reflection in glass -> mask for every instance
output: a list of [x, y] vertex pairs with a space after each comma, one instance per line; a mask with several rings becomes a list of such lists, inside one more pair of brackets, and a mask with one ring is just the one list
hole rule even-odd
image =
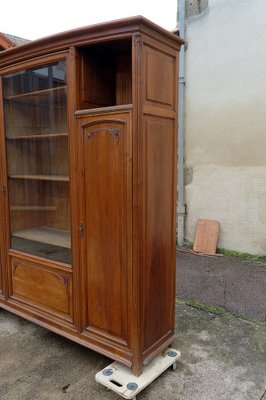
[[5, 76], [3, 80], [5, 115], [5, 130], [7, 142], [8, 183], [10, 211], [11, 241], [11, 247], [21, 251], [55, 260], [70, 263], [70, 222], [69, 199], [68, 146], [67, 116], [66, 109], [66, 68], [64, 60], [56, 63], [22, 71]]

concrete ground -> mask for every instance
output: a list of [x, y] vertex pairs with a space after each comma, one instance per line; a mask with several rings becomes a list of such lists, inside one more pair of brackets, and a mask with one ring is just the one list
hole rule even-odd
[[181, 299], [187, 300], [191, 299], [218, 307], [222, 307], [231, 312], [238, 313], [255, 320], [266, 321], [266, 296], [265, 292], [266, 284], [266, 266], [265, 262], [260, 262], [239, 257], [226, 256], [216, 257], [205, 257], [178, 250], [177, 253], [177, 296]]
[[[142, 392], [138, 396], [138, 400], [266, 400], [266, 327], [230, 316], [218, 315], [194, 308], [178, 300], [176, 309], [177, 337], [175, 348], [181, 351], [182, 355], [176, 371], [168, 370]], [[94, 374], [109, 364], [110, 360], [100, 355], [7, 312], [0, 309], [0, 400], [113, 400], [121, 398], [94, 381]]]

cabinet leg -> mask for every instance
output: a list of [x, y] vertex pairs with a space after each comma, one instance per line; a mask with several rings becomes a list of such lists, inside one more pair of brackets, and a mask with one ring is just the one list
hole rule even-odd
[[133, 364], [135, 363], [133, 363], [132, 367], [132, 371], [133, 375], [137, 376], [137, 377], [141, 375], [143, 371], [143, 365], [140, 363]]

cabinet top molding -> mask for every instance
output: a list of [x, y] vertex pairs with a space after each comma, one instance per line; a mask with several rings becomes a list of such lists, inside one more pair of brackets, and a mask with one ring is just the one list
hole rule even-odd
[[146, 34], [154, 37], [158, 40], [166, 43], [175, 48], [179, 48], [185, 41], [170, 32], [142, 16], [132, 17], [96, 24], [75, 29], [56, 34], [35, 40], [23, 45], [8, 49], [0, 53], [0, 69], [10, 65], [30, 58], [39, 56], [56, 51], [62, 51], [66, 50], [71, 46], [82, 46], [91, 43], [95, 43], [114, 39], [131, 37], [135, 34], [140, 33]]

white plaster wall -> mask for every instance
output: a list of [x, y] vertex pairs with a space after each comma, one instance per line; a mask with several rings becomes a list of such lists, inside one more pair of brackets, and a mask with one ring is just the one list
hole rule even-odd
[[185, 163], [193, 175], [185, 187], [187, 209], [186, 236], [189, 240], [194, 240], [195, 226], [198, 218], [207, 218], [218, 219], [221, 223], [221, 231], [218, 246], [256, 254], [266, 254], [266, 0], [209, 0], [209, 10], [205, 15], [187, 22], [187, 32], [188, 48], [186, 52], [185, 141]]

